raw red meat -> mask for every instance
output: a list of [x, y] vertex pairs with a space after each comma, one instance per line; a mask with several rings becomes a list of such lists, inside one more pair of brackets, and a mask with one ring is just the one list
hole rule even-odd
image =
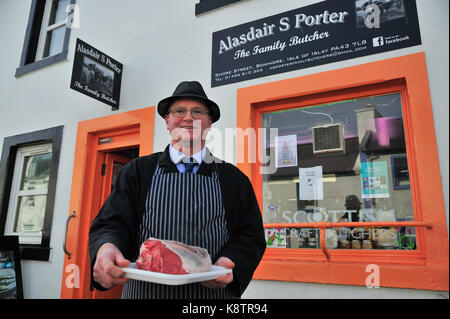
[[180, 242], [167, 240], [162, 240], [153, 238], [149, 238], [141, 245], [139, 258], [136, 261], [136, 265], [138, 269], [171, 274], [184, 274], [204, 272], [209, 271], [212, 264], [211, 259], [206, 249], [195, 246], [190, 246]]

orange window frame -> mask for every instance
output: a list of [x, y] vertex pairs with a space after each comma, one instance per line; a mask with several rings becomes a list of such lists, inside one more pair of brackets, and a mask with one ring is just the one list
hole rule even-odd
[[[410, 55], [279, 81], [238, 89], [237, 94], [237, 127], [245, 130], [251, 128], [256, 129], [261, 127], [261, 113], [296, 107], [316, 105], [345, 100], [352, 98], [400, 92], [402, 99], [402, 107], [408, 163], [410, 174], [412, 202], [415, 220], [407, 224], [416, 227], [418, 249], [414, 251], [382, 250], [326, 249], [324, 237], [326, 227], [331, 227], [332, 223], [298, 224], [265, 224], [265, 227], [297, 227], [320, 228], [322, 249], [292, 249], [268, 248], [254, 275], [254, 279], [307, 282], [364, 286], [370, 273], [366, 271], [368, 264], [375, 264], [379, 267], [380, 285], [384, 287], [407, 288], [448, 291], [449, 287], [448, 249], [449, 249], [444, 203], [427, 70], [424, 52]], [[250, 179], [254, 187], [260, 207], [262, 208], [262, 176], [259, 172], [261, 164], [257, 155], [257, 163], [249, 161], [236, 164]], [[237, 158], [251, 159], [251, 150], [260, 151], [257, 139], [239, 139], [237, 143]], [[382, 223], [351, 223], [352, 227], [378, 225]], [[388, 225], [406, 226], [405, 222], [393, 222]]]

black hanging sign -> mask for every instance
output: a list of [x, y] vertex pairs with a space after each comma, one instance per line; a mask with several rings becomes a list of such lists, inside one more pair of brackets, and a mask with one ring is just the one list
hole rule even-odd
[[73, 89], [111, 106], [113, 110], [119, 109], [120, 94], [123, 65], [119, 62], [79, 39], [77, 39], [75, 53], [71, 82], [70, 87]]
[[329, 0], [215, 32], [212, 37], [212, 67], [211, 86], [214, 87], [256, 78], [354, 58], [389, 51], [421, 44], [419, 25], [415, 0]]

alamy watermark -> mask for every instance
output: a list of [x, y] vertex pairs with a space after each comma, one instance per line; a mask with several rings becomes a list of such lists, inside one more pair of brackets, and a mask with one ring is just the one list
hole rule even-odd
[[[223, 160], [227, 162], [235, 162], [237, 164], [245, 163], [253, 164], [257, 163], [260, 164], [259, 171], [260, 174], [274, 174], [277, 170], [274, 151], [273, 142], [278, 134], [278, 128], [246, 128], [245, 130], [241, 128], [225, 128], [225, 130], [221, 130], [217, 128], [211, 128], [202, 132], [200, 128], [200, 121], [194, 119], [193, 130], [178, 127], [170, 132], [171, 140], [176, 142], [176, 148], [182, 150], [184, 154], [189, 154], [191, 150], [197, 150], [201, 149], [201, 141], [205, 141], [212, 154], [217, 157], [204, 159], [206, 163], [213, 161], [219, 163]], [[194, 138], [191, 138], [191, 133]]]
[[66, 278], [65, 283], [66, 287], [70, 289], [76, 288], [80, 288], [80, 269], [78, 265], [74, 264], [70, 264], [66, 266], [65, 271], [68, 274]]
[[365, 272], [370, 274], [366, 277], [365, 283], [367, 288], [379, 288], [380, 286], [380, 269], [378, 265], [374, 264], [370, 264], [366, 266]]
[[76, 4], [71, 4], [66, 6], [65, 12], [69, 13], [68, 14], [66, 21], [66, 27], [69, 28], [74, 28], [79, 29], [80, 27], [80, 10], [78, 5]]
[[375, 4], [371, 4], [366, 7], [365, 11], [367, 14], [366, 19], [365, 17], [364, 22], [367, 28], [380, 28], [380, 8]]

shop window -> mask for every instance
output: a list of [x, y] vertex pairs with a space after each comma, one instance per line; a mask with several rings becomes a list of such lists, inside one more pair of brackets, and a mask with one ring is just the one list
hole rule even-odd
[[33, 0], [31, 6], [30, 14], [19, 68], [16, 71], [16, 77], [26, 73], [60, 61], [67, 58], [70, 29], [68, 16], [74, 9], [70, 5], [75, 3], [75, 0]]
[[243, 131], [254, 131], [258, 138], [237, 139], [237, 159], [237, 166], [251, 179], [262, 213], [268, 249], [254, 275], [254, 279], [353, 285], [366, 286], [372, 269], [376, 269], [382, 287], [425, 289], [448, 291], [448, 238], [444, 204], [427, 71], [424, 54], [420, 53], [243, 88], [237, 90], [237, 126]]
[[[267, 223], [366, 222], [414, 221], [410, 189], [404, 189], [398, 186], [409, 182], [408, 175], [403, 173], [407, 166], [406, 145], [404, 135], [403, 119], [400, 93], [394, 93], [346, 100], [323, 104], [262, 113], [262, 127], [267, 131], [277, 129], [278, 136], [267, 136], [265, 155], [275, 154], [275, 166], [271, 174], [264, 174], [262, 181], [263, 222]], [[360, 227], [356, 228], [340, 227], [326, 229], [327, 249], [416, 249], [415, 229], [411, 227], [393, 227]], [[320, 247], [320, 229], [287, 227], [276, 229], [266, 228], [267, 247], [299, 249]], [[270, 158], [264, 158], [262, 162], [271, 164]]]
[[4, 138], [2, 155], [0, 165], [0, 230], [2, 234], [18, 236], [21, 247], [21, 259], [49, 260], [51, 227], [52, 223], [57, 174], [62, 134], [62, 126], [49, 129]]

